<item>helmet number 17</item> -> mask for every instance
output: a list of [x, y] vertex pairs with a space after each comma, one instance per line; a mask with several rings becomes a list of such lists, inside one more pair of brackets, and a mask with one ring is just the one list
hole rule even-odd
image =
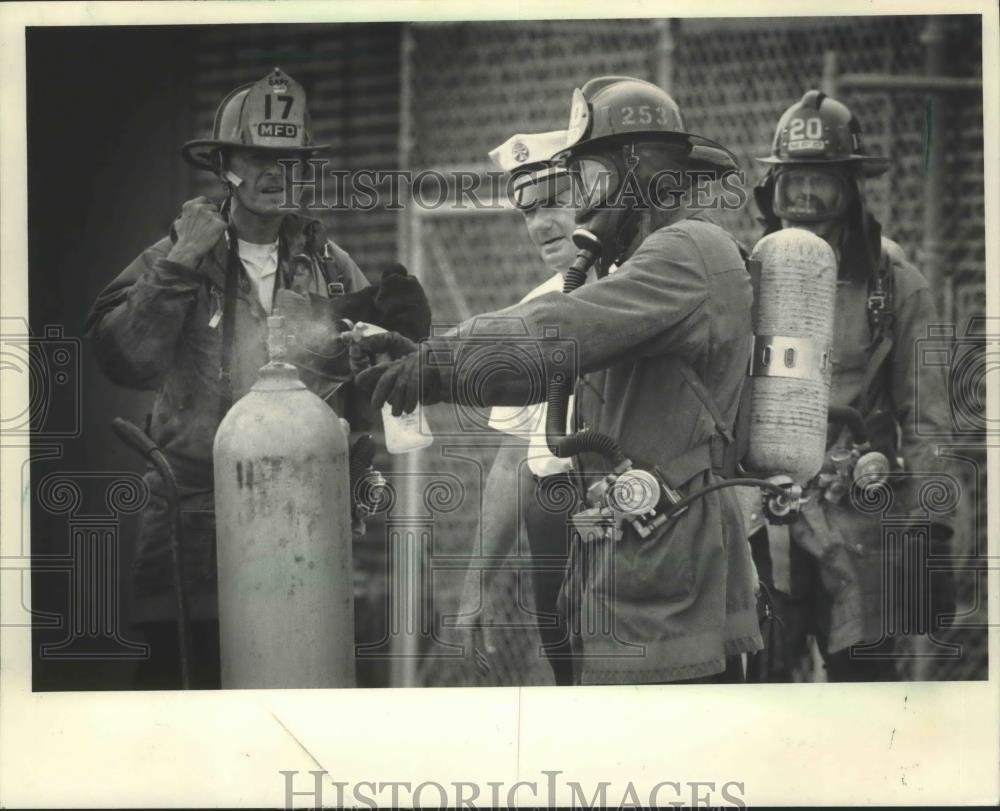
[[[276, 97], [284, 106], [281, 112], [281, 119], [288, 119], [290, 114], [294, 98], [292, 95], [277, 95]], [[272, 115], [272, 96], [269, 94], [264, 96], [265, 106], [265, 119], [271, 119]]]

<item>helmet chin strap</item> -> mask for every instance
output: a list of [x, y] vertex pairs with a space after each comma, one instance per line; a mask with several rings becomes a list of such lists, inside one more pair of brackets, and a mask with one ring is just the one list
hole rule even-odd
[[234, 189], [238, 188], [243, 184], [244, 180], [225, 165], [226, 161], [221, 151], [217, 151], [215, 156], [216, 164], [216, 175], [225, 188], [226, 192], [226, 199], [224, 204], [224, 208], [227, 212], [231, 207]]
[[634, 199], [630, 196], [627, 200], [623, 199], [623, 193], [627, 177], [631, 176], [632, 182], [636, 182], [636, 173], [640, 160], [633, 143], [624, 144], [618, 158], [622, 180], [611, 196], [618, 196], [617, 205], [597, 209], [591, 213], [584, 222], [577, 222], [592, 232], [605, 247], [603, 251], [597, 267], [598, 278], [606, 275], [611, 264], [621, 264], [639, 232], [642, 211], [636, 207]]

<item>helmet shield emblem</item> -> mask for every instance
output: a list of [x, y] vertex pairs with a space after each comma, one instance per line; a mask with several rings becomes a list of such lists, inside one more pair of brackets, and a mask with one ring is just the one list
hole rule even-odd
[[255, 83], [250, 89], [242, 105], [240, 141], [248, 145], [270, 147], [301, 147], [307, 145], [305, 93], [301, 85], [290, 78], [278, 67], [271, 74]]
[[190, 141], [182, 147], [181, 154], [191, 165], [213, 172], [217, 170], [217, 152], [227, 147], [248, 148], [292, 154], [311, 154], [327, 147], [313, 142], [305, 91], [301, 85], [277, 67], [270, 73], [256, 82], [236, 88], [222, 101], [215, 115], [211, 138]]
[[573, 93], [569, 123], [567, 129], [567, 146], [572, 146], [585, 138], [589, 129], [590, 119], [590, 110], [588, 102], [581, 89], [576, 88]]

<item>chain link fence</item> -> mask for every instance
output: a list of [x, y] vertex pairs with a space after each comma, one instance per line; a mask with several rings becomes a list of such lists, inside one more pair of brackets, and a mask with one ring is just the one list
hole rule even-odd
[[[820, 18], [733, 20], [626, 20], [437, 24], [413, 25], [411, 155], [412, 168], [487, 170], [486, 153], [515, 133], [565, 128], [571, 90], [597, 74], [623, 74], [647, 79], [669, 87], [684, 113], [688, 129], [721, 141], [739, 157], [750, 186], [764, 174], [753, 158], [767, 154], [777, 119], [809, 87], [829, 87], [842, 74], [920, 75], [924, 73], [927, 17], [904, 16], [888, 18]], [[891, 172], [869, 183], [867, 200], [889, 236], [919, 265], [924, 258], [924, 216], [929, 117], [944, 111], [945, 196], [940, 201], [943, 276], [940, 296], [960, 337], [985, 308], [982, 108], [980, 92], [947, 99], [943, 107], [930, 108], [924, 91], [866, 90], [837, 93], [861, 120], [866, 150], [894, 158]], [[431, 298], [437, 321], [454, 323], [470, 315], [508, 307], [549, 275], [530, 245], [519, 216], [511, 211], [414, 213], [412, 238], [419, 273]], [[948, 640], [961, 646], [960, 655], [936, 659], [906, 659], [900, 667], [909, 678], [966, 679], [986, 676], [985, 591], [985, 455], [981, 436], [970, 439], [962, 472], [963, 498], [955, 544], [974, 564], [959, 574], [959, 605], [970, 614]], [[492, 620], [500, 626], [492, 673], [484, 674], [460, 658], [430, 656], [422, 658], [417, 681], [429, 685], [539, 684], [551, 681], [528, 616], [532, 603], [527, 577], [507, 577]], [[434, 554], [467, 556], [474, 542], [490, 449], [480, 448], [476, 464], [442, 457], [444, 441], [431, 448], [420, 464], [461, 476], [467, 485], [463, 507], [436, 517]], [[948, 75], [981, 78], [979, 18], [951, 16], [944, 21]], [[760, 235], [752, 204], [737, 212], [719, 212], [718, 221], [749, 246]], [[438, 618], [456, 611], [461, 576], [450, 573], [435, 584], [433, 613]], [[439, 410], [436, 429], [446, 436], [456, 429], [456, 416]], [[917, 652], [923, 643], [918, 639], [906, 648]]]

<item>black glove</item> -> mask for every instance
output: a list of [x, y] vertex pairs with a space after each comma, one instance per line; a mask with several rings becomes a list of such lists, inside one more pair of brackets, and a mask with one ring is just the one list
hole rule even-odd
[[335, 319], [347, 319], [353, 322], [379, 323], [380, 317], [375, 302], [379, 287], [372, 285], [355, 292], [337, 296], [328, 300]]
[[363, 391], [372, 391], [372, 406], [378, 411], [387, 402], [391, 405], [393, 417], [413, 412], [418, 404], [432, 405], [442, 401], [445, 387], [440, 365], [433, 363], [433, 347], [427, 342], [420, 345], [417, 351], [400, 359], [370, 367], [355, 378], [356, 385]]
[[312, 294], [302, 295], [283, 288], [276, 292], [274, 314], [283, 316], [290, 338], [285, 359], [299, 368], [301, 380], [315, 393], [324, 398], [328, 396], [350, 377], [348, 346], [338, 335], [344, 324], [338, 323], [332, 301]]
[[349, 356], [351, 374], [357, 377], [376, 363], [379, 356], [388, 355], [390, 360], [394, 360], [404, 357], [417, 351], [418, 345], [403, 335], [393, 332], [388, 332], [365, 336], [359, 339], [349, 338], [350, 344]]
[[415, 341], [423, 340], [430, 334], [431, 318], [431, 309], [426, 295], [420, 283], [415, 277], [408, 275], [406, 268], [400, 264], [394, 264], [384, 270], [374, 298], [375, 318], [371, 322], [388, 330], [397, 332]]

